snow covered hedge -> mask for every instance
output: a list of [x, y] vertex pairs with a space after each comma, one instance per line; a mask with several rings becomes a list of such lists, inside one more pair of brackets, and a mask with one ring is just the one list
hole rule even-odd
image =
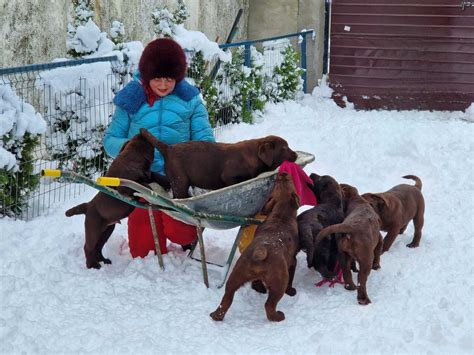
[[36, 81], [37, 88], [43, 92], [45, 110], [48, 114], [48, 129], [44, 136], [44, 143], [47, 154], [47, 159], [54, 161], [57, 168], [65, 170], [72, 170], [90, 177], [103, 171], [107, 158], [102, 143], [102, 137], [110, 119], [111, 106], [110, 102], [115, 87], [111, 81], [112, 69], [110, 62], [99, 62], [71, 67], [64, 67], [42, 72]]
[[263, 43], [263, 53], [259, 52], [254, 46], [250, 46], [250, 66], [245, 66], [245, 47], [239, 47], [234, 50], [231, 62], [222, 65], [216, 77], [215, 81], [211, 83], [212, 88], [203, 87], [203, 91], [214, 89], [218, 93], [207, 101], [208, 108], [213, 108], [209, 112], [211, 120], [214, 124], [222, 124], [243, 122], [253, 123], [255, 117], [260, 116], [267, 102], [278, 102], [290, 99], [295, 99], [299, 93], [302, 93], [303, 83], [301, 76], [303, 69], [299, 68], [299, 58], [297, 53], [293, 48], [289, 40], [282, 40]]
[[20, 100], [9, 84], [0, 85], [0, 188], [1, 214], [9, 216], [15, 216], [19, 215], [30, 196], [36, 189], [39, 183], [38, 171], [34, 173], [33, 154], [39, 142], [40, 135], [46, 131], [46, 123], [41, 115], [30, 105]]

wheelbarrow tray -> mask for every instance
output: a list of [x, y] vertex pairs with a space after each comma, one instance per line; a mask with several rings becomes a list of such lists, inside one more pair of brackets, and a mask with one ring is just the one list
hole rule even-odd
[[[278, 172], [278, 168], [276, 170], [263, 173], [254, 178], [221, 189], [209, 191], [197, 196], [183, 199], [172, 199], [172, 205], [179, 206], [194, 211], [200, 211], [199, 216], [192, 214], [183, 213], [180, 211], [166, 209], [162, 211], [174, 218], [189, 224], [200, 225], [207, 228], [220, 230], [234, 228], [242, 225], [242, 219], [237, 217], [242, 217], [246, 218], [255, 216], [262, 208], [270, 196]], [[305, 152], [297, 151], [298, 156], [296, 163], [302, 167], [315, 160], [314, 155]], [[139, 193], [135, 194], [143, 198], [153, 205], [163, 205], [161, 198], [157, 199], [154, 195]], [[159, 196], [166, 199], [171, 199], [164, 191], [155, 191]], [[211, 217], [213, 215], [229, 216], [229, 218], [216, 220]], [[206, 219], [206, 213], [210, 218]]]

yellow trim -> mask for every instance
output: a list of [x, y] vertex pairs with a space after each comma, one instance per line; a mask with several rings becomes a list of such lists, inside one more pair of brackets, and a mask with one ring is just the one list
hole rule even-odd
[[96, 181], [97, 184], [103, 186], [120, 186], [121, 183], [120, 178], [110, 177], [98, 177]]

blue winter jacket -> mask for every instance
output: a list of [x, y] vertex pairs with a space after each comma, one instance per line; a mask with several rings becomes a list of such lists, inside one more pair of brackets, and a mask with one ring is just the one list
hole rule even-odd
[[[115, 95], [113, 102], [117, 106], [111, 122], [105, 133], [103, 142], [106, 153], [114, 158], [118, 155], [123, 144], [139, 132], [139, 128], [145, 128], [160, 140], [168, 144], [173, 144], [193, 140], [215, 141], [208, 117], [207, 111], [199, 95], [199, 90], [184, 80], [177, 83], [172, 93], [155, 101], [153, 106], [149, 106], [144, 90], [137, 77]], [[164, 174], [164, 163], [163, 156], [155, 149], [154, 161], [151, 167], [151, 171]]]

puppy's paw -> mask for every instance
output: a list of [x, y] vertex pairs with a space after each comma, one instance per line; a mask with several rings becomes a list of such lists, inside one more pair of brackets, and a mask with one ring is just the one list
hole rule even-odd
[[353, 284], [346, 283], [344, 286], [345, 289], [351, 291], [356, 290], [357, 286], [356, 288], [355, 284], [351, 283]]
[[101, 264], [100, 266], [99, 262], [87, 262], [86, 265], [88, 269], [92, 269], [91, 268], [99, 270], [101, 268]]
[[412, 242], [406, 245], [408, 248], [415, 248], [419, 246], [419, 244], [417, 243]]
[[275, 313], [267, 315], [268, 320], [278, 322], [282, 321], [286, 318], [285, 317], [284, 313], [280, 311], [276, 311]]
[[371, 303], [371, 300], [367, 297], [363, 298], [359, 298], [357, 299], [359, 304], [362, 305], [367, 305]]
[[109, 259], [108, 258], [104, 258], [102, 261], [105, 263], [103, 264], [112, 264], [112, 261]]
[[295, 296], [297, 292], [295, 288], [291, 287], [292, 288], [288, 288], [285, 292], [287, 295], [291, 296]]
[[375, 263], [372, 265], [372, 268], [373, 270], [377, 270], [381, 268], [380, 264], [379, 263]]
[[215, 312], [210, 313], [210, 317], [215, 321], [222, 321], [224, 319], [225, 313], [223, 310], [222, 311], [220, 306], [219, 308], [214, 311]]

